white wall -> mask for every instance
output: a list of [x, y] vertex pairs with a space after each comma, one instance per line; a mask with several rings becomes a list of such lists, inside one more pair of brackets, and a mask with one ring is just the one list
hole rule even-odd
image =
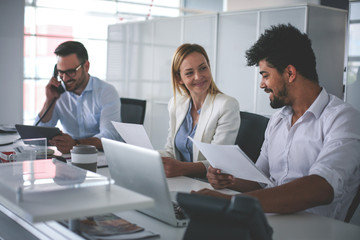
[[23, 119], [23, 56], [24, 48], [23, 50], [24, 28], [24, 0], [0, 0], [0, 7], [0, 63], [0, 124], [7, 124], [22, 123]]

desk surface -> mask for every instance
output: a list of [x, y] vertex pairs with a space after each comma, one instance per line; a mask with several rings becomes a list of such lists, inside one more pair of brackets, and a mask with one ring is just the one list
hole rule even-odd
[[[341, 239], [354, 240], [358, 240], [360, 236], [360, 227], [355, 225], [349, 224], [329, 218], [314, 215], [307, 213], [296, 213], [298, 214], [284, 215], [266, 215], [267, 218], [270, 225], [274, 230], [273, 237], [274, 240], [303, 239], [312, 240], [310, 239], [319, 240], [337, 240]], [[182, 239], [186, 229], [184, 228], [175, 228], [135, 211], [129, 211], [127, 212], [116, 213], [121, 217], [155, 232], [160, 233], [161, 237], [160, 239], [177, 240]]]
[[[268, 220], [270, 225], [274, 230], [273, 239], [287, 240], [288, 239], [325, 239], [329, 240], [334, 239], [354, 239], [358, 240], [360, 237], [360, 227], [330, 218], [314, 215], [309, 213], [301, 212], [302, 213], [290, 214], [265, 214]], [[132, 211], [118, 213], [118, 215], [126, 219], [155, 232], [160, 233], [162, 239], [177, 240], [182, 239], [186, 229], [184, 228], [175, 228], [138, 212]], [[203, 188], [212, 188], [210, 184], [200, 181], [185, 177], [167, 178], [170, 191], [190, 192], [192, 190], [199, 190]], [[105, 168], [98, 171], [101, 175], [109, 176], [108, 169]], [[234, 191], [228, 190], [220, 190], [225, 193], [234, 193]]]
[[[317, 239], [355, 239], [359, 239], [360, 233], [360, 227], [355, 225], [349, 224], [330, 218], [314, 215], [307, 213], [298, 213], [285, 215], [271, 214], [266, 215], [270, 225], [274, 229], [273, 239]], [[175, 240], [179, 240], [183, 238], [186, 228], [179, 228], [173, 227], [136, 211], [123, 211], [116, 214], [127, 220], [135, 223], [147, 229], [160, 234], [160, 239]], [[34, 233], [41, 238], [48, 239], [52, 239], [55, 235], [57, 239], [82, 239], [52, 220], [48, 222], [38, 223], [32, 225]], [[199, 190], [203, 188], [212, 188], [208, 183], [185, 177], [167, 178], [170, 191], [190, 192], [192, 190]], [[107, 168], [101, 168], [96, 171], [105, 176], [109, 176], [109, 172]], [[222, 190], [226, 193], [231, 193], [231, 190]], [[62, 195], [57, 197], [65, 198]]]
[[[307, 213], [296, 213], [287, 215], [267, 214], [266, 216], [270, 225], [274, 229], [273, 240], [303, 239], [330, 240], [341, 239], [358, 240], [360, 235], [360, 227], [329, 218], [319, 216]], [[125, 211], [116, 213], [119, 216], [129, 221], [137, 224], [149, 230], [160, 234], [160, 239], [173, 240], [179, 240], [183, 238], [186, 228], [176, 228], [136, 211]], [[32, 225], [40, 232], [50, 237], [44, 239], [52, 239], [52, 236], [57, 236], [57, 239], [83, 239], [55, 222], [51, 221], [52, 222], [39, 223]], [[182, 178], [174, 178], [169, 181], [170, 185], [175, 185], [180, 186], [184, 179]], [[202, 186], [207, 183], [199, 182], [193, 179], [193, 185], [198, 186]], [[185, 180], [184, 182], [187, 184], [192, 181]]]

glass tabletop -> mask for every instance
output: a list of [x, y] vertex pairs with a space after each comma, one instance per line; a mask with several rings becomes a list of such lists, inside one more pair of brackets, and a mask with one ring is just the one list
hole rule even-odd
[[22, 191], [24, 193], [44, 191], [53, 191], [71, 188], [76, 188], [96, 186], [110, 184], [114, 184], [113, 180], [106, 177], [59, 161], [47, 159], [48, 160], [40, 160], [17, 162], [8, 163], [4, 164], [0, 164], [0, 185], [2, 185], [14, 192]]

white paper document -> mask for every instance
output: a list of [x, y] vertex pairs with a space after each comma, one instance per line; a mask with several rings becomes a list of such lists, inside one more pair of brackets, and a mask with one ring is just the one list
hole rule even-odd
[[141, 147], [147, 148], [150, 149], [154, 149], [147, 134], [143, 125], [139, 124], [135, 124], [118, 122], [112, 121], [112, 123], [115, 128], [120, 135], [124, 140], [126, 143]]
[[240, 148], [236, 145], [222, 145], [210, 144], [197, 141], [189, 137], [204, 156], [209, 162], [212, 167], [216, 168], [221, 169], [223, 173], [227, 173], [233, 175], [234, 177], [249, 180], [268, 184], [272, 186], [273, 182], [260, 170], [254, 164]]

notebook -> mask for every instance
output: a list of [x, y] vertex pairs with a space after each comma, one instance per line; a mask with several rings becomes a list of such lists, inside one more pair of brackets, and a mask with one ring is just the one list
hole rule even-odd
[[171, 197], [168, 187], [162, 161], [160, 154], [157, 151], [136, 146], [113, 140], [102, 138], [101, 140], [110, 171], [111, 177], [115, 182], [118, 185], [153, 198], [155, 201], [155, 206], [151, 208], [139, 210], [137, 210], [164, 222], [177, 227], [183, 227], [187, 225], [188, 220], [182, 213], [178, 206], [174, 205], [174, 202]]

